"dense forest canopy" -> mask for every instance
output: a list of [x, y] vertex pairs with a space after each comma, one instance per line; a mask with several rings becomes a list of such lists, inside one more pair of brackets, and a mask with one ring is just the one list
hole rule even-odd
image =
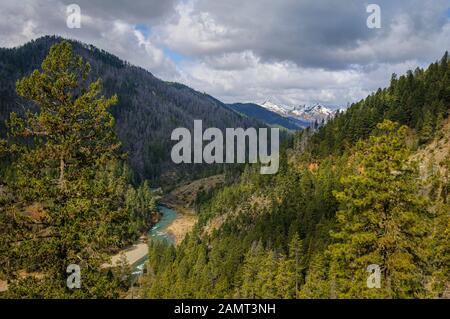
[[[450, 60], [446, 52], [441, 60], [430, 65], [426, 70], [419, 69], [398, 77], [393, 74], [390, 86], [379, 90], [338, 115], [316, 131], [307, 129], [297, 134], [282, 152], [279, 174], [273, 177], [261, 176], [255, 167], [248, 167], [237, 184], [220, 189], [204, 200], [199, 209], [199, 221], [193, 233], [176, 249], [156, 243], [150, 245], [149, 271], [141, 288], [141, 296], [152, 298], [355, 298], [442, 298], [449, 286], [450, 264], [449, 180], [450, 158], [449, 150]], [[437, 163], [429, 153], [429, 168], [419, 170], [418, 162], [412, 159], [415, 152], [424, 148], [431, 140], [437, 140], [448, 146], [436, 150], [443, 159]], [[381, 289], [368, 289], [366, 285], [367, 267], [372, 264], [379, 265], [381, 274]]]

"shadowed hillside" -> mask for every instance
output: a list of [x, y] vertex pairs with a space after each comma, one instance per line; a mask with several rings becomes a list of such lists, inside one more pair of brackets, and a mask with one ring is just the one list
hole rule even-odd
[[[170, 159], [170, 150], [173, 143], [169, 138], [173, 129], [179, 127], [192, 128], [194, 119], [203, 119], [203, 126], [223, 128], [230, 127], [264, 126], [255, 120], [240, 115], [218, 100], [204, 93], [198, 92], [182, 84], [162, 81], [144, 69], [133, 66], [111, 54], [92, 46], [71, 40], [75, 53], [80, 55], [90, 63], [92, 70], [90, 76], [93, 80], [99, 77], [103, 79], [105, 96], [117, 93], [119, 101], [111, 111], [116, 120], [115, 129], [124, 149], [128, 153], [129, 163], [139, 179], [161, 180], [164, 184], [180, 177], [193, 176], [204, 173], [205, 168], [213, 171], [221, 168], [196, 164], [188, 167], [175, 166]], [[11, 112], [22, 112], [32, 106], [26, 101], [19, 99], [15, 92], [15, 84], [18, 79], [30, 74], [34, 70], [39, 68], [51, 45], [61, 40], [61, 38], [46, 36], [30, 42], [20, 47], [11, 49], [0, 49], [0, 134], [5, 135], [5, 121]]]

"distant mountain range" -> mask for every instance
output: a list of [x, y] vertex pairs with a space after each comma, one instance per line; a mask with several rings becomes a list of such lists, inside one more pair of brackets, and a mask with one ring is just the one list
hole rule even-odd
[[305, 121], [292, 117], [286, 116], [277, 112], [271, 110], [260, 105], [252, 103], [236, 103], [232, 104], [228, 104], [228, 106], [237, 112], [246, 115], [246, 116], [260, 120], [266, 123], [271, 126], [285, 128], [289, 130], [297, 130], [302, 129], [310, 125], [310, 121]]
[[317, 104], [310, 106], [303, 105], [299, 106], [287, 106], [274, 103], [268, 100], [261, 104], [251, 103], [240, 103], [228, 104], [229, 107], [240, 113], [253, 118], [261, 120], [270, 125], [283, 127], [290, 130], [299, 130], [313, 125], [317, 121], [318, 124], [325, 122], [336, 114], [336, 112], [324, 106]]
[[317, 104], [310, 106], [305, 105], [295, 106], [289, 106], [276, 104], [268, 100], [260, 105], [268, 110], [269, 110], [285, 117], [292, 118], [305, 122], [310, 123], [326, 121], [330, 118], [333, 117], [336, 111], [334, 111], [324, 106]]

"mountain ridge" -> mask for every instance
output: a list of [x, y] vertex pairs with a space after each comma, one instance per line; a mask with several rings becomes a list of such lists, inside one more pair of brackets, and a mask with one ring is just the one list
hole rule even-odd
[[[138, 180], [147, 179], [155, 180], [158, 185], [161, 181], [174, 182], [180, 178], [187, 178], [186, 175], [195, 176], [204, 174], [205, 169], [214, 173], [218, 166], [191, 165], [188, 169], [182, 165], [175, 165], [170, 158], [170, 149], [174, 142], [170, 141], [171, 131], [178, 127], [192, 128], [194, 119], [201, 119], [206, 126], [222, 129], [229, 127], [262, 127], [267, 125], [259, 121], [242, 115], [212, 96], [197, 91], [183, 84], [161, 80], [145, 69], [131, 64], [106, 51], [99, 49], [92, 45], [73, 40], [68, 40], [73, 47], [74, 53], [81, 56], [92, 65], [89, 80], [102, 79], [104, 96], [118, 95], [119, 103], [111, 108], [111, 112], [115, 119], [115, 130], [123, 145], [124, 150], [128, 153], [128, 162], [136, 174]], [[34, 70], [40, 68], [41, 63], [52, 45], [64, 39], [57, 36], [44, 36], [15, 48], [0, 48], [0, 137], [6, 133], [5, 121], [11, 112], [23, 113], [27, 109], [33, 109], [33, 104], [18, 97], [15, 90], [16, 80], [28, 75]]]
[[257, 104], [253, 103], [234, 103], [232, 104], [228, 104], [231, 108], [238, 112], [262, 121], [272, 126], [280, 126], [283, 128], [290, 130], [300, 130], [309, 126], [311, 123], [294, 118], [281, 115], [279, 113], [272, 111]]
[[291, 106], [276, 104], [269, 99], [264, 102], [258, 105], [278, 114], [285, 117], [292, 118], [305, 122], [309, 123], [309, 125], [314, 124], [314, 122], [326, 122], [335, 115], [337, 111], [334, 111], [318, 103], [311, 105], [305, 105]]

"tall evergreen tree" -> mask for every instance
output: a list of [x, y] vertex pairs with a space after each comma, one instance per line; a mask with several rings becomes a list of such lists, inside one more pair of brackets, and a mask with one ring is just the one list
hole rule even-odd
[[300, 267], [301, 259], [301, 253], [302, 243], [297, 232], [292, 236], [289, 246], [289, 256], [291, 263], [291, 270], [293, 273], [293, 278], [295, 290], [294, 297], [297, 299], [300, 286], [301, 276], [301, 265]]
[[[107, 98], [101, 95], [102, 84], [100, 79], [91, 83], [87, 82], [90, 66], [79, 56], [74, 56], [70, 42], [63, 41], [51, 48], [41, 67], [42, 71], [36, 70], [29, 76], [17, 81], [17, 92], [21, 97], [33, 101], [37, 112], [27, 111], [23, 119], [12, 112], [8, 125], [9, 129], [7, 150], [12, 159], [11, 175], [7, 180], [6, 189], [11, 195], [3, 207], [1, 222], [8, 225], [6, 229], [7, 258], [6, 271], [11, 282], [8, 293], [14, 297], [117, 297], [116, 287], [117, 283], [107, 272], [100, 270], [100, 266], [106, 259], [105, 248], [118, 243], [121, 237], [114, 227], [128, 221], [130, 217], [123, 205], [124, 181], [120, 180], [110, 183], [103, 177], [111, 161], [118, 158], [120, 145], [113, 131], [114, 120], [107, 110], [117, 101], [117, 97]], [[81, 288], [71, 290], [66, 287], [67, 267], [71, 264], [78, 264], [81, 270]]]
[[432, 111], [427, 111], [426, 110], [421, 129], [419, 133], [420, 136], [419, 141], [421, 143], [425, 143], [429, 141], [433, 136], [433, 126], [434, 128], [433, 121], [433, 116], [431, 112]]
[[[423, 240], [428, 233], [428, 215], [424, 198], [418, 195], [417, 168], [408, 161], [409, 152], [405, 142], [407, 131], [405, 126], [399, 127], [393, 122], [386, 120], [377, 126], [378, 132], [370, 137], [368, 141], [359, 143], [357, 155], [357, 170], [354, 174], [342, 179], [343, 191], [334, 192], [342, 207], [337, 214], [338, 230], [333, 235], [338, 242], [330, 247], [331, 259], [330, 278], [335, 288], [336, 297], [370, 297], [401, 298], [422, 296], [424, 288], [422, 284], [425, 275], [426, 263], [423, 252]], [[369, 289], [366, 285], [368, 276], [367, 267], [371, 264], [378, 264], [381, 270], [381, 289]]]

